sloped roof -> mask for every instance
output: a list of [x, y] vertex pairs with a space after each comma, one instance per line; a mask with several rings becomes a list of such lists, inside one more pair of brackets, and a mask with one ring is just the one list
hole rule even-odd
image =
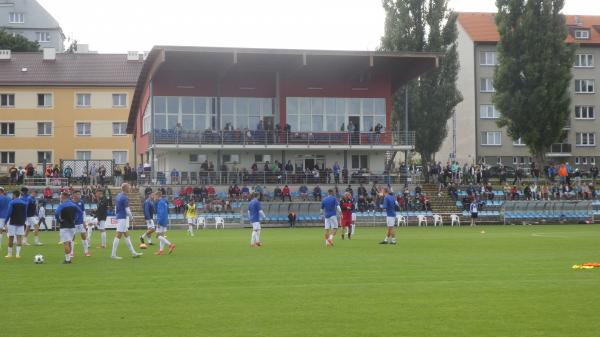
[[[495, 13], [469, 12], [458, 12], [458, 21], [472, 40], [479, 43], [495, 43], [499, 41], [499, 34], [494, 19]], [[600, 16], [578, 15], [567, 15], [566, 19], [569, 30], [569, 35], [566, 40], [568, 43], [591, 44], [600, 44]], [[590, 30], [590, 39], [574, 39], [574, 33], [575, 29], [586, 29]], [[576, 21], [580, 21], [577, 26]]]
[[[128, 61], [126, 54], [72, 54], [56, 53], [56, 60], [44, 60], [41, 52], [34, 53], [12, 53], [11, 60], [0, 60], [0, 85], [8, 86], [122, 86], [135, 87], [143, 64], [143, 61]], [[23, 71], [24, 67], [28, 71]]]

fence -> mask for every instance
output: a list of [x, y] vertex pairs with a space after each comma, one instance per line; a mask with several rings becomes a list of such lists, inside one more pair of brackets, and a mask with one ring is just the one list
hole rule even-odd
[[508, 201], [504, 203], [501, 213], [504, 219], [504, 223], [512, 223], [520, 221], [524, 222], [531, 221], [559, 222], [574, 221], [594, 221], [594, 215], [593, 202], [588, 200], [586, 201]]
[[[113, 160], [61, 160], [61, 171], [63, 172], [63, 176], [68, 176], [67, 172], [70, 168], [71, 172], [70, 179], [82, 180], [83, 183], [93, 183], [91, 184], [99, 183], [99, 179], [107, 179], [107, 181], [112, 181], [114, 165]], [[103, 178], [100, 178], [99, 172], [102, 168], [106, 171]]]

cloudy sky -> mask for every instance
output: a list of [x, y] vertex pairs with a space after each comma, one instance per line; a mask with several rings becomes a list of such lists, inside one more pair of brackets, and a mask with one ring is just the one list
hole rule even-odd
[[[89, 45], [92, 50], [123, 53], [129, 50], [147, 51], [154, 45], [228, 46], [278, 48], [370, 50], [376, 49], [383, 31], [384, 15], [380, 0], [156, 0], [77, 0], [38, 0], [60, 23], [66, 35]], [[566, 0], [565, 13], [574, 14], [600, 15], [600, 0]], [[495, 0], [449, 0], [456, 11], [495, 11]]]

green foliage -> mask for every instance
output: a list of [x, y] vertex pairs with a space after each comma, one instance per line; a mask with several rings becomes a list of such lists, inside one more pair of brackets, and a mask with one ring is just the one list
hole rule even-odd
[[18, 34], [14, 36], [3, 29], [0, 32], [0, 50], [10, 50], [14, 52], [34, 52], [39, 51], [40, 47], [38, 43], [29, 40], [22, 36]]
[[502, 115], [498, 122], [499, 127], [506, 127], [508, 134], [514, 139], [522, 139], [528, 146], [531, 153], [536, 157], [539, 165], [543, 163], [545, 153], [552, 144], [562, 141], [562, 131], [568, 120], [570, 112], [570, 101], [569, 88], [572, 78], [571, 71], [574, 54], [574, 46], [569, 46], [565, 41], [568, 33], [564, 17], [561, 13], [565, 0], [497, 0], [498, 11], [496, 21], [500, 35], [500, 41], [498, 45], [499, 65], [496, 70], [494, 80], [495, 93], [492, 100]]
[[424, 162], [428, 162], [439, 149], [447, 134], [447, 122], [454, 112], [456, 105], [462, 101], [462, 96], [456, 87], [456, 83], [459, 67], [456, 39], [458, 35], [456, 23], [457, 15], [447, 8], [448, 0], [384, 0], [383, 5], [386, 12], [385, 33], [381, 40], [381, 50], [388, 51], [440, 52], [444, 55], [440, 60], [440, 67], [423, 75], [418, 79], [412, 81], [405, 87], [400, 89], [394, 96], [394, 125], [400, 125], [403, 130], [405, 103], [405, 88], [409, 89], [409, 128], [416, 132], [416, 150], [421, 156]]

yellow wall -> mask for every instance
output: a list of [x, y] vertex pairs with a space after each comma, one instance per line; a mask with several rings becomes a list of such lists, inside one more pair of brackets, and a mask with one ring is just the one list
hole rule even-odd
[[[92, 151], [92, 159], [112, 159], [112, 151], [128, 151], [129, 161], [133, 162], [133, 143], [130, 135], [122, 136], [112, 136], [112, 122], [127, 122], [129, 111], [129, 105], [133, 96], [134, 87], [115, 87], [111, 88], [93, 87], [0, 87], [0, 93], [15, 94], [15, 108], [0, 108], [0, 122], [15, 122], [15, 136], [0, 136], [0, 152], [7, 151], [15, 151], [16, 166], [23, 166], [29, 163], [37, 164], [37, 151], [53, 151], [53, 163], [58, 164], [61, 159], [74, 159], [76, 150]], [[92, 126], [92, 136], [76, 136], [75, 122], [90, 122]], [[53, 93], [53, 107], [37, 107], [37, 93]], [[88, 93], [92, 94], [91, 107], [80, 108], [76, 106], [76, 93]], [[52, 122], [53, 131], [51, 136], [37, 136], [37, 122]], [[127, 107], [112, 107], [112, 94], [127, 93]], [[0, 172], [5, 171], [7, 165], [0, 164]]]

